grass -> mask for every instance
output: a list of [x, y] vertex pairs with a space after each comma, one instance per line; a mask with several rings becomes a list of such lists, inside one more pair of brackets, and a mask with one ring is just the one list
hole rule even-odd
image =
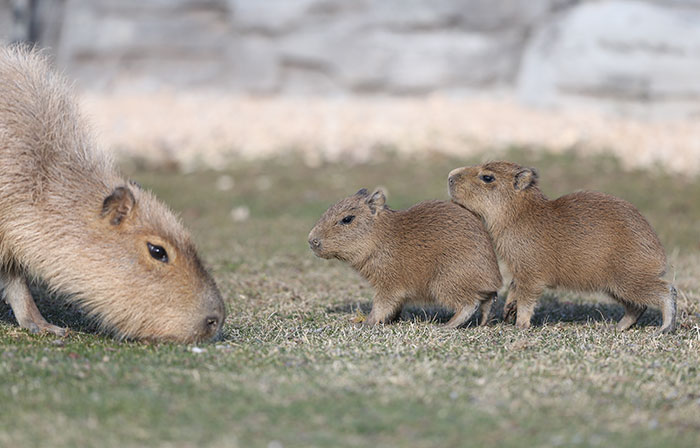
[[[172, 173], [129, 169], [134, 180], [152, 189], [184, 217], [226, 297], [229, 313], [222, 340], [197, 347], [168, 344], [120, 343], [93, 332], [77, 309], [43, 295], [38, 305], [49, 321], [79, 330], [62, 340], [18, 330], [5, 305], [0, 308], [0, 403], [0, 446], [269, 446], [617, 446], [621, 447], [698, 446], [700, 438], [700, 180], [652, 171], [623, 172], [613, 158], [542, 155], [516, 149], [507, 157], [539, 167], [543, 189], [552, 196], [583, 188], [611, 192], [635, 203], [655, 226], [670, 255], [670, 273], [681, 290], [679, 329], [673, 336], [654, 336], [660, 313], [647, 311], [639, 327], [620, 334], [610, 329], [611, 321], [622, 316], [622, 308], [605, 300], [568, 293], [550, 292], [540, 301], [533, 330], [520, 331], [500, 321], [486, 328], [442, 329], [439, 324], [450, 318], [448, 311], [413, 307], [404, 310], [400, 322], [372, 329], [358, 328], [350, 320], [371, 307], [372, 291], [362, 279], [343, 263], [314, 258], [306, 246], [306, 233], [329, 204], [363, 187], [385, 186], [391, 207], [402, 208], [424, 199], [445, 197], [445, 177], [451, 168], [475, 161], [433, 156], [395, 161], [385, 152], [369, 165], [327, 164], [311, 168], [293, 156], [266, 162], [241, 162], [222, 172]], [[238, 222], [230, 218], [235, 207], [248, 207], [251, 218]], [[223, 175], [233, 178], [232, 190], [216, 189]]]

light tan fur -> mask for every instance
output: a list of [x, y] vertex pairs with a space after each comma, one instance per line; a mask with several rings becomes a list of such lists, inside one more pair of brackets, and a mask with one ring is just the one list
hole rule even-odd
[[[435, 303], [456, 311], [446, 326], [452, 328], [465, 324], [480, 307], [482, 325], [487, 324], [491, 306], [502, 283], [494, 250], [482, 223], [474, 214], [450, 202], [440, 201], [422, 202], [406, 210], [395, 211], [385, 206], [385, 195], [378, 189], [371, 195], [363, 188], [357, 193], [336, 203], [327, 210], [309, 234], [309, 245], [316, 255], [323, 258], [336, 258], [347, 262], [369, 281], [375, 290], [372, 310], [363, 324], [370, 325], [387, 322], [395, 318], [406, 302]], [[354, 217], [350, 222], [343, 222], [350, 216]]]
[[[217, 334], [225, 317], [223, 302], [214, 281], [202, 266], [187, 231], [169, 209], [151, 194], [120, 176], [107, 155], [97, 149], [78, 110], [71, 91], [63, 77], [53, 71], [40, 53], [20, 46], [0, 49], [0, 273], [6, 301], [10, 304], [20, 325], [33, 330], [63, 334], [63, 329], [49, 324], [41, 317], [27, 288], [27, 280], [40, 279], [52, 290], [66, 295], [96, 317], [104, 329], [121, 338], [184, 341], [208, 339]], [[167, 262], [153, 258], [147, 243], [162, 247], [167, 253]]]
[[624, 330], [635, 324], [648, 305], [660, 307], [663, 315], [662, 332], [674, 331], [676, 308], [676, 290], [662, 278], [666, 268], [665, 251], [652, 227], [633, 205], [621, 199], [599, 192], [581, 191], [550, 200], [539, 190], [537, 171], [509, 162], [492, 162], [481, 165], [454, 169], [448, 176], [449, 194], [455, 202], [473, 211], [482, 218], [492, 238], [497, 252], [507, 265], [513, 276], [504, 313], [507, 320], [517, 310], [517, 327], [528, 329], [537, 299], [546, 288], [560, 287], [573, 290], [605, 292], [624, 306], [626, 313], [618, 324], [619, 329]]

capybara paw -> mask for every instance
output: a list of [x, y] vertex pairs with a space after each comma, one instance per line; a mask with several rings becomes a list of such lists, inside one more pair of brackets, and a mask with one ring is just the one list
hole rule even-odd
[[45, 327], [40, 330], [43, 332], [45, 332], [53, 334], [60, 337], [63, 337], [67, 335], [69, 331], [67, 328], [64, 328], [49, 324]]
[[503, 317], [504, 322], [508, 323], [512, 323], [511, 324], [515, 322], [516, 316], [517, 307], [515, 302], [505, 303]]
[[359, 324], [363, 327], [374, 327], [377, 323], [374, 319], [370, 319], [368, 318], [363, 321]]
[[671, 334], [675, 332], [675, 325], [669, 325], [669, 326], [662, 328], [657, 329], [654, 333], [654, 336], [656, 336], [664, 334]]
[[517, 328], [522, 330], [529, 329], [531, 325], [529, 321], [520, 321], [515, 323]]
[[57, 336], [62, 337], [67, 335], [68, 331], [67, 329], [46, 323], [37, 324], [32, 322], [26, 328], [33, 334], [46, 333], [53, 334]]
[[625, 331], [629, 329], [634, 324], [629, 322], [628, 322], [623, 318], [624, 319], [620, 321], [616, 324], [610, 326], [613, 326], [615, 330], [620, 331]]

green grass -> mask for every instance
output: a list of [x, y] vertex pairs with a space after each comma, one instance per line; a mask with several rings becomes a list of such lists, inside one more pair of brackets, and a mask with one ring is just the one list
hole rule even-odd
[[[670, 255], [670, 273], [681, 290], [679, 328], [673, 336], [654, 336], [659, 312], [646, 312], [639, 327], [621, 334], [610, 329], [610, 322], [623, 314], [618, 305], [570, 293], [548, 293], [537, 308], [534, 329], [522, 332], [500, 321], [486, 328], [441, 329], [449, 311], [408, 307], [398, 323], [372, 329], [358, 328], [350, 322], [358, 311], [368, 312], [373, 290], [345, 264], [314, 258], [305, 243], [308, 231], [328, 205], [362, 187], [385, 186], [391, 207], [402, 208], [424, 199], [445, 198], [445, 176], [452, 168], [478, 160], [456, 160], [441, 156], [398, 160], [379, 153], [376, 163], [359, 165], [338, 163], [309, 168], [294, 156], [265, 162], [240, 162], [225, 171], [186, 174], [133, 170], [132, 178], [152, 189], [181, 214], [191, 230], [226, 299], [229, 312], [222, 341], [199, 346], [206, 351], [197, 353], [188, 345], [121, 343], [91, 332], [89, 324], [75, 307], [44, 297], [37, 302], [49, 321], [79, 329], [64, 340], [30, 334], [16, 327], [5, 304], [0, 309], [0, 446], [368, 446], [617, 446], [622, 447], [699, 446], [700, 433], [700, 180], [651, 171], [624, 172], [613, 158], [541, 155], [515, 150], [507, 157], [540, 168], [542, 189], [552, 197], [578, 189], [597, 189], [621, 196], [638, 206], [658, 231]], [[236, 206], [250, 207], [250, 219], [234, 223], [229, 212]], [[229, 192], [215, 187], [220, 175], [231, 175], [235, 184]]]

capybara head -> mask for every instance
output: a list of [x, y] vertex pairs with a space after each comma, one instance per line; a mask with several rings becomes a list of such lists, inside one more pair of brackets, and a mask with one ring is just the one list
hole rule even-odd
[[321, 217], [309, 234], [309, 243], [311, 250], [320, 258], [335, 258], [346, 261], [351, 261], [364, 258], [372, 248], [372, 241], [371, 236], [375, 221], [385, 210], [386, 198], [384, 192], [378, 189], [371, 194], [365, 189], [361, 189], [356, 194], [341, 200], [330, 207]]
[[498, 161], [474, 166], [458, 168], [451, 171], [448, 176], [448, 188], [449, 194], [453, 201], [487, 219], [506, 213], [512, 208], [513, 202], [539, 191], [537, 185], [538, 175], [535, 169], [523, 167], [514, 163]]
[[[85, 242], [81, 259], [91, 264], [85, 268], [102, 277], [88, 283], [98, 291], [86, 291], [82, 300], [89, 310], [98, 316], [106, 327], [122, 337], [151, 340], [168, 340], [182, 342], [192, 342], [210, 339], [217, 336], [225, 318], [225, 308], [219, 291], [211, 276], [203, 267], [188, 233], [170, 210], [151, 193], [133, 184], [117, 187], [103, 199], [102, 207], [90, 219], [97, 231], [86, 236], [96, 240]], [[111, 297], [108, 302], [103, 297]]]

